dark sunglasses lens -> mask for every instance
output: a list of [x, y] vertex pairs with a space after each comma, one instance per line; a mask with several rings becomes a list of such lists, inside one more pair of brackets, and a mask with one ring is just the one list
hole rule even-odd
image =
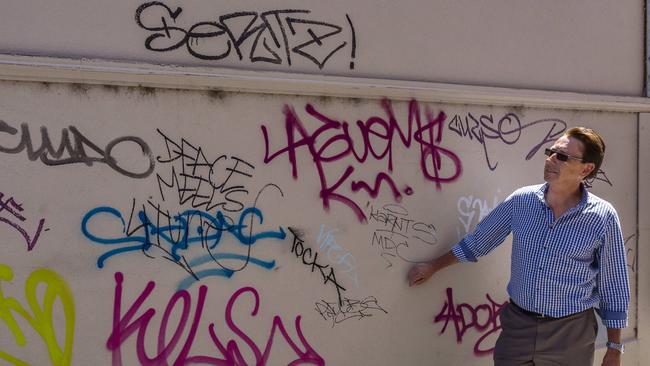
[[555, 154], [557, 159], [564, 162], [568, 160], [568, 155], [546, 148], [545, 151], [545, 155], [550, 157], [551, 156], [554, 154]]
[[555, 152], [557, 159], [561, 161], [566, 162], [568, 159], [568, 155], [559, 152]]

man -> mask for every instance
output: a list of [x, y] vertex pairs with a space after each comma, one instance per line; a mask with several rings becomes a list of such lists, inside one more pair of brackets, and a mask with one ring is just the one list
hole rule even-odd
[[594, 349], [597, 327], [593, 307], [599, 307], [598, 312], [607, 330], [608, 348], [602, 363], [607, 366], [620, 365], [623, 348], [621, 341], [621, 328], [626, 327], [629, 296], [625, 249], [618, 216], [612, 205], [587, 191], [583, 180], [595, 176], [603, 160], [605, 148], [602, 138], [590, 128], [576, 127], [569, 130], [548, 149], [544, 169], [545, 184], [518, 189], [481, 221], [473, 232], [465, 237], [446, 254], [427, 263], [418, 264], [409, 271], [408, 278], [411, 286], [421, 283], [443, 268], [459, 262], [474, 261], [499, 245], [512, 233], [511, 277], [507, 289], [511, 301], [500, 313], [502, 331], [496, 343], [494, 354], [495, 365], [593, 365]]

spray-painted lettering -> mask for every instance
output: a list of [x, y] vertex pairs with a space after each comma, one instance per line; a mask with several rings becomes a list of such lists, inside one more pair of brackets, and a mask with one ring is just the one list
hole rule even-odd
[[376, 313], [382, 312], [385, 314], [389, 313], [379, 305], [377, 300], [373, 295], [360, 300], [355, 300], [344, 297], [342, 305], [335, 302], [330, 302], [323, 300], [319, 302], [315, 303], [316, 310], [324, 319], [332, 322], [332, 327], [340, 323], [349, 319], [355, 319], [360, 320], [364, 318], [373, 316]]
[[[24, 331], [16, 320], [15, 315], [22, 317], [42, 339], [47, 348], [51, 364], [57, 366], [66, 366], [72, 364], [72, 358], [75, 324], [75, 307], [72, 291], [64, 279], [52, 270], [43, 268], [35, 270], [30, 274], [25, 283], [25, 298], [29, 307], [28, 311], [18, 300], [12, 297], [5, 296], [2, 289], [2, 281], [12, 282], [14, 275], [12, 269], [8, 265], [0, 264], [0, 319], [6, 326], [18, 346], [24, 347], [27, 343]], [[28, 365], [27, 361], [10, 354], [0, 349], [0, 359], [15, 365]], [[58, 332], [55, 328], [54, 315], [55, 309], [63, 309], [64, 332]], [[57, 339], [57, 334], [64, 334], [62, 346]], [[1, 330], [0, 334], [7, 335], [7, 331]]]
[[[387, 186], [395, 201], [400, 201], [403, 193], [409, 195], [413, 194], [413, 190], [409, 185], [398, 186], [390, 174], [393, 170], [393, 145], [396, 139], [408, 148], [416, 141], [419, 145], [419, 160], [421, 173], [426, 180], [435, 184], [439, 190], [442, 184], [455, 181], [461, 174], [461, 161], [454, 152], [441, 146], [446, 115], [441, 110], [436, 116], [428, 106], [424, 108], [425, 120], [423, 124], [419, 102], [413, 100], [409, 103], [406, 131], [397, 121], [390, 101], [382, 100], [381, 105], [386, 117], [373, 116], [364, 121], [359, 120], [356, 124], [363, 139], [356, 147], [350, 133], [350, 125], [346, 121], [341, 122], [320, 112], [311, 104], [305, 105], [305, 112], [319, 123], [319, 128], [310, 133], [294, 109], [287, 105], [284, 109], [285, 120], [286, 146], [272, 153], [270, 149], [269, 131], [266, 125], [261, 126], [265, 144], [265, 165], [286, 153], [292, 168], [293, 179], [298, 179], [297, 154], [300, 148], [305, 147], [313, 160], [321, 185], [320, 196], [324, 209], [328, 211], [331, 201], [337, 201], [349, 207], [363, 223], [367, 219], [360, 206], [348, 196], [363, 190], [372, 198], [376, 198], [383, 184]], [[350, 164], [341, 172], [335, 174], [327, 173], [324, 165], [348, 158], [354, 163], [363, 164], [370, 155], [378, 161], [385, 160], [387, 170], [376, 173], [369, 183], [364, 179], [353, 179], [352, 175], [355, 171], [355, 166]], [[343, 184], [349, 181], [349, 185]]]
[[344, 26], [313, 19], [309, 17], [311, 10], [291, 9], [272, 10], [263, 12], [243, 11], [226, 14], [207, 21], [201, 21], [186, 27], [179, 25], [183, 8], [177, 7], [173, 10], [162, 2], [153, 1], [142, 4], [136, 11], [135, 17], [136, 25], [152, 33], [145, 39], [145, 48], [152, 51], [161, 52], [173, 51], [185, 45], [189, 54], [199, 59], [216, 61], [225, 59], [234, 54], [240, 61], [247, 57], [252, 63], [261, 62], [279, 65], [285, 63], [289, 66], [296, 55], [313, 63], [320, 69], [337, 53], [342, 54], [347, 47], [350, 57], [349, 68], [353, 70], [357, 43], [354, 26], [350, 17], [346, 14], [346, 31], [349, 26], [349, 36], [344, 31]]
[[598, 169], [597, 173], [594, 177], [587, 179], [583, 180], [587, 188], [589, 188], [593, 187], [594, 183], [597, 182], [601, 182], [606, 184], [612, 187], [613, 185], [609, 178], [606, 174], [606, 172], [601, 169]]
[[638, 267], [638, 252], [636, 251], [637, 241], [635, 240], [631, 240], [635, 237], [635, 233], [625, 238], [624, 242], [626, 250], [626, 255], [627, 259], [626, 262], [629, 270], [633, 272], [633, 273], [637, 271]]
[[460, 197], [457, 202], [457, 207], [459, 215], [458, 219], [461, 222], [463, 231], [457, 228], [457, 233], [459, 238], [464, 236], [469, 233], [471, 229], [490, 213], [501, 201], [497, 198], [501, 190], [497, 190], [497, 193], [493, 196], [491, 207], [487, 200], [476, 197], [472, 195]]
[[497, 168], [499, 162], [492, 162], [490, 156], [488, 149], [488, 140], [499, 140], [507, 145], [512, 145], [518, 142], [524, 130], [534, 126], [543, 127], [545, 132], [548, 129], [541, 141], [532, 147], [525, 157], [526, 160], [530, 160], [542, 147], [550, 142], [553, 142], [563, 134], [568, 124], [562, 120], [554, 118], [542, 119], [527, 123], [522, 123], [521, 118], [514, 113], [508, 113], [500, 118], [494, 118], [492, 114], [483, 114], [478, 117], [469, 112], [465, 115], [456, 114], [449, 122], [448, 128], [452, 131], [456, 132], [460, 137], [465, 137], [482, 145], [487, 165], [492, 172]]
[[[346, 289], [338, 283], [334, 270], [334, 268], [329, 265], [323, 265], [318, 263], [318, 252], [310, 248], [305, 246], [304, 240], [301, 233], [300, 233], [294, 228], [288, 227], [289, 230], [293, 236], [293, 241], [291, 251], [298, 258], [300, 258], [303, 264], [311, 267], [312, 274], [317, 267], [325, 284], [332, 283], [337, 292], [339, 303], [341, 306], [343, 302], [341, 295], [341, 291], [346, 291]], [[327, 269], [329, 269], [329, 273], [325, 274]]]
[[377, 208], [369, 203], [369, 223], [376, 227], [373, 233], [371, 245], [379, 248], [380, 256], [385, 260], [387, 264], [386, 268], [392, 267], [392, 264], [395, 259], [400, 259], [407, 262], [416, 263], [423, 252], [428, 252], [432, 246], [437, 243], [436, 229], [433, 224], [427, 223], [411, 218], [407, 209], [401, 205], [395, 204], [387, 204]]
[[0, 222], [8, 225], [17, 232], [26, 242], [27, 250], [30, 251], [34, 248], [39, 238], [42, 231], [47, 231], [48, 229], [44, 229], [45, 219], [43, 218], [39, 220], [34, 230], [28, 231], [23, 225], [27, 223], [27, 219], [24, 215], [23, 211], [24, 211], [23, 205], [18, 202], [12, 197], [7, 197], [3, 203], [4, 192], [0, 192], [0, 215], [6, 213], [8, 217], [0, 216]]
[[[46, 165], [51, 166], [82, 163], [90, 167], [95, 163], [104, 163], [120, 174], [133, 178], [145, 178], [153, 172], [155, 163], [149, 147], [141, 138], [132, 136], [120, 137], [109, 142], [103, 149], [91, 141], [79, 131], [76, 127], [72, 126], [62, 130], [59, 146], [55, 149], [46, 126], [41, 127], [41, 142], [38, 150], [34, 148], [28, 124], [22, 123], [20, 131], [20, 140], [16, 146], [10, 147], [0, 145], [0, 153], [17, 154], [26, 150], [28, 159], [32, 161], [39, 159]], [[144, 158], [139, 162], [135, 163], [135, 156], [119, 161], [113, 156], [113, 152], [119, 147], [129, 150], [128, 142], [134, 144], [140, 149], [137, 158]], [[16, 129], [0, 119], [0, 132], [14, 136], [18, 133]], [[125, 160], [131, 165], [139, 165], [139, 167], [125, 166]], [[86, 149], [90, 149], [95, 156], [89, 156]]]
[[[149, 201], [148, 205], [156, 211], [154, 221], [144, 205], [137, 215], [139, 222], [135, 228], [131, 229], [135, 204], [132, 208], [128, 226], [120, 211], [112, 207], [104, 206], [95, 208], [86, 213], [81, 222], [81, 231], [92, 242], [103, 245], [118, 246], [102, 254], [97, 261], [97, 266], [102, 269], [106, 260], [115, 255], [136, 251], [140, 251], [149, 258], [163, 258], [183, 268], [190, 275], [179, 283], [179, 288], [186, 288], [202, 278], [212, 276], [231, 277], [235, 272], [243, 270], [250, 263], [268, 269], [275, 267], [275, 260], [262, 260], [251, 256], [252, 247], [258, 240], [274, 238], [283, 240], [287, 235], [280, 226], [277, 231], [266, 231], [254, 232], [255, 220], [259, 224], [263, 223], [262, 211], [254, 207], [244, 209], [235, 223], [219, 210], [214, 215], [204, 211], [191, 209], [172, 216]], [[244, 253], [222, 252], [219, 247], [226, 232], [236, 239]], [[101, 225], [116, 224], [116, 236], [105, 237], [95, 233]], [[194, 272], [194, 267], [214, 263], [214, 268], [204, 269]], [[226, 265], [227, 261], [239, 263], [239, 267]]]
[[[122, 297], [124, 277], [119, 271], [115, 275], [116, 281], [112, 331], [106, 342], [106, 347], [111, 353], [113, 366], [123, 366], [122, 350], [125, 343], [134, 333], [138, 334], [135, 343], [138, 362], [142, 365], [180, 365], [201, 364], [227, 366], [242, 366], [250, 364], [261, 366], [269, 364], [276, 332], [279, 331], [283, 339], [295, 355], [288, 364], [293, 365], [303, 364], [324, 365], [325, 361], [308, 342], [301, 329], [301, 315], [296, 316], [294, 324], [297, 342], [289, 335], [280, 316], [275, 315], [271, 323], [271, 328], [266, 343], [262, 348], [242, 329], [237, 325], [233, 318], [233, 308], [241, 307], [246, 295], [253, 297], [251, 316], [256, 317], [260, 306], [260, 296], [253, 287], [245, 287], [238, 290], [230, 297], [225, 310], [225, 321], [228, 327], [253, 354], [256, 360], [245, 360], [240, 343], [234, 339], [223, 342], [213, 322], [208, 325], [208, 334], [215, 348], [210, 355], [190, 355], [201, 322], [208, 289], [203, 285], [199, 287], [195, 308], [192, 315], [192, 296], [187, 290], [179, 290], [170, 299], [164, 311], [157, 335], [157, 342], [150, 342], [147, 338], [151, 331], [148, 326], [156, 314], [156, 309], [151, 307], [144, 310], [143, 306], [155, 288], [155, 281], [150, 281], [134, 302], [123, 312]], [[168, 325], [171, 313], [180, 311], [180, 316], [173, 331]], [[154, 350], [147, 350], [146, 345], [151, 343], [156, 345]], [[171, 338], [165, 339], [167, 334], [171, 334]], [[181, 336], [186, 333], [183, 343]], [[190, 323], [187, 330], [188, 319]]]
[[473, 348], [475, 356], [484, 356], [492, 353], [494, 349], [494, 343], [501, 328], [499, 317], [500, 312], [509, 302], [498, 303], [493, 300], [488, 293], [485, 295], [488, 302], [473, 306], [467, 303], [455, 304], [452, 288], [447, 288], [446, 293], [447, 298], [443, 307], [439, 314], [434, 318], [434, 323], [445, 322], [439, 334], [444, 334], [450, 322], [453, 324], [456, 335], [457, 343], [461, 344], [465, 335], [468, 330], [473, 329], [481, 335], [476, 341]]
[[182, 205], [189, 202], [193, 208], [201, 208], [206, 211], [211, 211], [216, 208], [228, 212], [239, 212], [246, 206], [242, 203], [247, 196], [249, 191], [244, 184], [251, 178], [255, 167], [247, 161], [234, 156], [222, 155], [212, 160], [207, 159], [202, 148], [193, 145], [185, 139], [181, 139], [181, 142], [176, 142], [161, 131], [157, 130], [164, 140], [167, 153], [165, 157], [157, 156], [157, 162], [162, 165], [171, 165], [171, 175], [166, 181], [159, 173], [157, 175], [161, 198], [165, 202], [165, 192], [173, 188], [178, 197], [178, 203]]
[[316, 240], [320, 250], [326, 250], [328, 260], [340, 268], [340, 273], [344, 274], [354, 282], [356, 288], [359, 286], [358, 281], [358, 274], [356, 270], [357, 261], [351, 252], [345, 250], [334, 238], [334, 233], [339, 231], [335, 229], [325, 230], [325, 225], [321, 224], [319, 233]]

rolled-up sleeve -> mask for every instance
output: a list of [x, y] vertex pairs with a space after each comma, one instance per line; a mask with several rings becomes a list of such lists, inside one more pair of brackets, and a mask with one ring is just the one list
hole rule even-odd
[[630, 294], [626, 258], [626, 251], [618, 217], [614, 210], [607, 220], [602, 238], [602, 244], [597, 252], [597, 258], [599, 269], [597, 277], [597, 287], [600, 298], [599, 313], [604, 325], [608, 328], [623, 328], [627, 326], [628, 322], [628, 310]]
[[515, 192], [502, 202], [483, 219], [478, 224], [473, 232], [467, 235], [457, 244], [452, 248], [452, 252], [460, 262], [476, 262], [478, 258], [489, 253], [504, 241], [511, 231], [512, 213], [512, 209]]

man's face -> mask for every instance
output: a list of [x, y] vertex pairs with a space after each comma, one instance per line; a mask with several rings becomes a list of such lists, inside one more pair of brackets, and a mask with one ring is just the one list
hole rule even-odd
[[[546, 182], [563, 185], [572, 185], [579, 184], [591, 171], [595, 165], [591, 163], [583, 163], [574, 159], [569, 159], [566, 161], [559, 161], [556, 153], [546, 158], [544, 169], [544, 178]], [[551, 149], [577, 158], [583, 158], [584, 146], [581, 141], [571, 137], [562, 136], [554, 143]]]

